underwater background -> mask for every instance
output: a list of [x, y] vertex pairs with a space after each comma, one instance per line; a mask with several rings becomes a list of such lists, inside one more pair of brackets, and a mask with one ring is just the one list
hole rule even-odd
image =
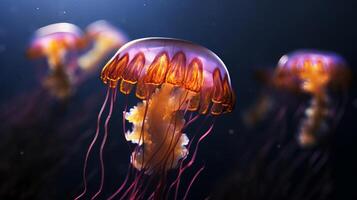
[[[263, 143], [279, 136], [266, 128], [271, 124], [267, 122], [253, 129], [246, 128], [242, 121], [242, 114], [256, 98], [264, 84], [254, 79], [254, 70], [274, 68], [282, 55], [298, 49], [316, 49], [336, 52], [345, 58], [354, 77], [357, 64], [357, 15], [354, 1], [316, 0], [285, 1], [281, 0], [262, 1], [254, 0], [108, 0], [36, 0], [0, 0], [0, 103], [1, 113], [8, 109], [12, 111], [4, 119], [1, 115], [0, 137], [0, 199], [71, 199], [80, 193], [82, 182], [83, 159], [91, 137], [95, 131], [97, 114], [104, 99], [106, 88], [99, 78], [100, 70], [114, 52], [98, 66], [98, 71], [83, 84], [76, 88], [76, 93], [65, 105], [59, 104], [54, 100], [36, 99], [36, 119], [30, 115], [25, 117], [21, 125], [12, 126], [9, 121], [19, 119], [27, 104], [32, 103], [33, 88], [39, 87], [39, 77], [45, 61], [36, 62], [26, 58], [25, 53], [34, 33], [38, 28], [52, 23], [65, 22], [73, 23], [83, 29], [92, 22], [103, 19], [124, 31], [130, 40], [146, 37], [168, 37], [184, 39], [204, 46], [216, 53], [227, 66], [236, 96], [235, 110], [218, 118], [213, 131], [199, 147], [197, 162], [205, 165], [205, 169], [191, 189], [188, 199], [204, 199], [209, 196], [213, 199], [226, 199], [223, 194], [232, 184], [226, 186], [227, 178], [240, 174], [245, 174], [244, 169], [250, 168]], [[355, 154], [357, 150], [357, 132], [356, 125], [357, 99], [356, 83], [352, 79], [343, 116], [339, 122], [329, 143], [330, 152], [329, 167], [331, 185], [327, 197], [320, 196], [314, 199], [356, 199], [357, 160]], [[125, 141], [121, 134], [119, 114], [113, 121], [105, 155], [107, 176], [106, 186], [100, 199], [113, 193], [119, 183], [125, 176], [130, 154]], [[265, 190], [277, 189], [267, 183], [256, 187], [250, 182], [238, 183], [238, 187], [248, 187], [256, 193]], [[302, 193], [314, 190], [314, 184], [295, 190]], [[93, 183], [97, 182], [95, 165], [91, 165]], [[287, 157], [288, 162], [293, 162], [297, 152]], [[294, 176], [310, 176], [303, 170]], [[118, 109], [123, 106], [125, 100], [119, 98]], [[284, 176], [284, 168], [274, 171]], [[278, 153], [274, 153], [268, 158], [273, 160]], [[261, 199], [247, 195], [245, 199]], [[307, 150], [302, 150], [300, 154], [308, 154]], [[295, 134], [289, 127], [286, 132]], [[312, 177], [317, 180], [322, 178], [318, 175]], [[265, 166], [264, 162], [256, 165]]]

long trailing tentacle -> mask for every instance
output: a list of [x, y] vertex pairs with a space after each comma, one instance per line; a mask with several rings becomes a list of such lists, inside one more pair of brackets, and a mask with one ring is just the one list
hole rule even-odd
[[191, 181], [190, 182], [190, 183], [187, 189], [183, 198], [183, 200], [187, 199], [187, 197], [191, 187], [192, 187], [193, 183], [197, 178], [202, 171], [204, 170], [204, 166], [202, 166], [195, 174]]
[[127, 172], [128, 170], [128, 172], [123, 182], [120, 186], [116, 191], [116, 192], [109, 197], [108, 200], [112, 200], [113, 199], [122, 191], [126, 184], [129, 179], [129, 176], [131, 168], [131, 164], [130, 163]]
[[[120, 199], [124, 199], [130, 192], [129, 198], [134, 194], [138, 183], [143, 174], [138, 171], [136, 171], [134, 176], [135, 178], [134, 180], [124, 192]], [[132, 168], [130, 163], [128, 168], [128, 172], [126, 177], [123, 182], [113, 195], [110, 196], [109, 199], [112, 199], [118, 195], [125, 187], [129, 179], [129, 175], [130, 171]], [[144, 114], [141, 132], [139, 138], [138, 144], [139, 144], [143, 141], [143, 146], [144, 144], [144, 137], [143, 133], [144, 129], [144, 123], [146, 116], [148, 108], [149, 102], [150, 97], [147, 97], [146, 101], [147, 101], [145, 108], [145, 112]], [[134, 154], [133, 154], [131, 159], [134, 159], [135, 161], [135, 157], [137, 156], [137, 153], [141, 147], [138, 145], [134, 148]], [[125, 104], [125, 110], [123, 113], [123, 130], [126, 131], [125, 128], [125, 116], [127, 108]], [[130, 145], [128, 145], [129, 147], [130, 150]]]
[[[130, 177], [130, 172], [132, 168], [131, 165], [131, 163], [129, 163], [128, 166], [128, 168], [126, 176], [124, 180], [119, 187], [108, 199], [108, 200], [112, 200], [113, 199], [123, 190], [127, 183]], [[125, 138], [126, 129], [126, 125], [125, 116], [127, 112], [128, 98], [128, 96], [127, 95], [125, 99], [124, 110], [122, 114], [122, 120], [123, 134]], [[129, 143], [127, 143], [128, 145], [128, 149], [131, 150]]]
[[[145, 151], [145, 140], [144, 131], [145, 121], [147, 117], [150, 101], [150, 96], [149, 94], [146, 100], [145, 110], [144, 112], [143, 121], [142, 121], [140, 134], [138, 144], [135, 149], [134, 151], [133, 160], [135, 160], [138, 152], [142, 149], [142, 157], [143, 163], [140, 168], [140, 170], [136, 171], [136, 175], [137, 174], [144, 169], [145, 169], [144, 167], [145, 157], [144, 159]], [[133, 183], [135, 183], [131, 193], [135, 193], [137, 186], [139, 182], [139, 180], [138, 180]], [[142, 144], [140, 147], [140, 143], [142, 142]], [[130, 195], [131, 197], [134, 195]]]
[[114, 91], [111, 96], [110, 107], [108, 115], [106, 119], [104, 129], [105, 129], [104, 134], [100, 148], [100, 154], [99, 152], [101, 171], [101, 180], [99, 189], [91, 199], [93, 200], [94, 199], [100, 194], [103, 188], [105, 176], [105, 170], [103, 154], [104, 148], [107, 140], [108, 134], [109, 122], [111, 118], [112, 113], [114, 104], [114, 99], [116, 95], [116, 91]]
[[83, 170], [83, 179], [84, 189], [82, 193], [75, 198], [75, 200], [77, 200], [84, 196], [87, 191], [87, 178], [86, 171], [88, 163], [89, 156], [93, 147], [97, 140], [99, 135], [100, 129], [100, 127], [101, 117], [107, 104], [109, 97], [110, 92], [110, 88], [108, 87], [107, 93], [103, 104], [98, 115], [97, 122], [97, 126], [95, 135], [92, 140], [89, 146], [86, 154], [85, 159]]
[[[126, 94], [125, 99], [124, 110], [122, 114], [122, 119], [123, 135], [125, 139], [125, 135], [127, 131], [126, 126], [126, 122], [125, 118], [127, 111], [128, 107], [127, 109], [128, 105], [128, 97]], [[131, 151], [132, 150], [129, 143], [127, 143], [128, 149]]]
[[[211, 133], [214, 126], [214, 120], [211, 125], [207, 131], [200, 137], [195, 145], [193, 153], [191, 158], [184, 166], [183, 161], [184, 163], [185, 159], [182, 160], [180, 165], [178, 174], [174, 182], [170, 185], [169, 190], [174, 186], [176, 185], [175, 192], [175, 200], [176, 200], [178, 196], [178, 192], [180, 183], [181, 177], [184, 171], [191, 166], [194, 162], [195, 161], [198, 150], [199, 145], [203, 139], [204, 139]], [[190, 143], [188, 147], [189, 150], [191, 148], [192, 142], [194, 138], [193, 138]], [[197, 175], [198, 177], [198, 174]]]

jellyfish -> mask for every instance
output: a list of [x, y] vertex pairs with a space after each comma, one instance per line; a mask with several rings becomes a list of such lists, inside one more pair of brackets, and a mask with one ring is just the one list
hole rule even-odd
[[218, 184], [217, 190], [213, 192], [212, 199], [333, 199], [336, 181], [333, 174], [334, 168], [333, 148], [331, 144], [336, 125], [341, 118], [345, 105], [350, 73], [346, 62], [343, 58], [335, 53], [312, 50], [298, 50], [281, 57], [276, 68], [272, 70], [259, 71], [257, 78], [263, 83], [266, 88], [253, 107], [251, 115], [253, 120], [258, 119], [267, 122], [267, 127], [257, 130], [259, 137], [249, 137], [241, 135], [239, 139], [247, 141], [245, 146], [240, 147], [246, 151], [236, 153], [240, 158], [244, 158], [244, 163], [238, 162], [236, 167], [230, 172], [226, 179]]
[[[332, 131], [333, 127], [339, 120], [343, 112], [349, 81], [349, 71], [345, 60], [340, 56], [331, 52], [325, 52], [313, 50], [301, 50], [282, 56], [275, 70], [271, 70], [271, 72], [266, 71], [260, 74], [260, 80], [265, 84], [268, 89], [259, 97], [256, 103], [245, 115], [247, 124], [256, 124], [256, 122], [261, 121], [267, 116], [272, 113], [274, 109], [285, 107], [279, 116], [283, 116], [287, 111], [288, 104], [294, 101], [291, 97], [301, 100], [300, 96], [306, 96], [311, 99], [309, 106], [301, 106], [298, 110], [304, 110], [304, 118], [299, 124], [297, 138], [301, 147], [311, 147], [328, 137], [328, 133]], [[290, 97], [285, 99], [286, 95]]]
[[346, 91], [349, 81], [349, 71], [345, 60], [340, 56], [334, 53], [308, 50], [304, 51], [297, 51], [287, 55], [284, 55], [279, 61], [274, 77], [274, 84], [279, 88], [298, 91], [308, 95], [311, 97], [310, 104], [305, 110], [305, 118], [301, 121], [298, 133], [298, 141], [301, 146], [307, 147], [315, 145], [321, 138], [326, 133], [331, 129], [329, 121], [333, 118], [340, 119], [340, 114], [333, 109], [333, 100], [330, 94], [335, 90]]
[[115, 27], [108, 22], [104, 20], [100, 20], [92, 23], [86, 28], [86, 36], [88, 41], [93, 41], [93, 47], [86, 53], [80, 57], [78, 61], [79, 65], [83, 70], [87, 71], [91, 71], [104, 59], [114, 50], [119, 48], [129, 40], [123, 31]]
[[75, 25], [68, 23], [56, 23], [41, 28], [36, 31], [27, 51], [27, 56], [31, 59], [36, 59], [44, 56], [47, 59], [49, 70], [48, 76], [43, 81], [43, 85], [51, 94], [59, 99], [66, 99], [72, 94], [73, 77], [76, 70], [76, 66], [69, 62], [68, 55], [71, 52], [75, 52], [84, 47], [85, 45], [85, 41], [82, 36], [82, 31]]
[[[184, 192], [179, 194], [180, 179], [186, 169], [192, 166], [196, 158], [200, 142], [212, 132], [215, 117], [231, 112], [234, 108], [235, 98], [227, 68], [220, 58], [211, 51], [201, 46], [182, 40], [167, 38], [145, 38], [132, 41], [121, 47], [115, 55], [104, 67], [101, 73], [101, 79], [109, 88], [103, 105], [99, 113], [96, 133], [90, 145], [86, 155], [83, 174], [84, 191], [75, 199], [79, 199], [85, 195], [87, 190], [87, 179], [86, 175], [87, 161], [93, 146], [96, 142], [100, 131], [101, 116], [110, 98], [110, 106], [104, 128], [104, 133], [99, 154], [101, 163], [101, 183], [97, 192], [92, 196], [93, 200], [102, 192], [104, 181], [104, 171], [103, 150], [108, 133], [108, 125], [113, 109], [113, 104], [117, 100], [116, 96], [117, 90], [127, 96], [133, 93], [140, 102], [128, 111], [126, 104], [123, 113], [123, 130], [125, 139], [134, 146], [130, 159], [129, 169], [126, 177], [117, 190], [109, 199], [120, 195], [122, 199], [166, 199], [170, 197], [175, 199], [180, 198], [186, 199], [190, 188], [204, 168], [203, 166], [197, 170]], [[188, 133], [190, 125], [200, 119], [204, 120], [198, 124], [190, 138]], [[131, 130], [126, 130], [126, 122], [131, 124]], [[173, 177], [169, 176], [171, 172], [175, 172]], [[201, 133], [204, 127], [209, 127]]]

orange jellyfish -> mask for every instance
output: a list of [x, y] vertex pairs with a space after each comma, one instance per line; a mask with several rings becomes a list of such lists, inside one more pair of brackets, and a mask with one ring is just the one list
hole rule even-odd
[[345, 60], [340, 56], [334, 53], [329, 52], [311, 51], [297, 51], [283, 56], [279, 61], [278, 66], [275, 72], [274, 83], [276, 87], [292, 90], [298, 90], [302, 93], [310, 95], [311, 97], [310, 105], [305, 109], [305, 117], [301, 122], [298, 134], [298, 141], [301, 146], [306, 147], [315, 145], [321, 135], [329, 131], [330, 128], [328, 120], [331, 118], [340, 118], [340, 114], [333, 111], [331, 93], [335, 90], [346, 91], [349, 81], [349, 71]]
[[[270, 72], [261, 73], [259, 78], [268, 88], [257, 102], [256, 108], [258, 119], [265, 111], [271, 111], [265, 115], [271, 117], [266, 122], [271, 122], [260, 135], [258, 139], [245, 148], [245, 157], [253, 156], [252, 162], [245, 167], [238, 167], [228, 178], [214, 198], [215, 199], [332, 199], [335, 182], [333, 176], [334, 162], [331, 146], [334, 130], [342, 115], [347, 98], [347, 91], [350, 78], [350, 73], [346, 61], [336, 53], [311, 50], [300, 50], [282, 56], [276, 68]], [[255, 192], [259, 187], [259, 193]]]
[[110, 23], [104, 20], [100, 20], [90, 24], [86, 29], [86, 36], [88, 41], [93, 41], [93, 45], [91, 49], [86, 53], [80, 57], [78, 61], [79, 65], [83, 70], [87, 71], [91, 71], [104, 59], [113, 51], [119, 48], [127, 42], [128, 38], [124, 32], [110, 24]]
[[[126, 105], [123, 114], [124, 138], [135, 146], [130, 157], [129, 169], [126, 177], [115, 193], [109, 199], [119, 196], [123, 199], [148, 199], [187, 198], [189, 189], [204, 167], [199, 168], [192, 178], [184, 192], [180, 192], [179, 188], [181, 177], [185, 170], [193, 164], [196, 158], [199, 144], [213, 129], [214, 119], [221, 114], [231, 112], [234, 106], [235, 98], [231, 85], [230, 77], [227, 68], [220, 58], [211, 51], [201, 46], [183, 40], [164, 38], [145, 38], [132, 41], [120, 48], [113, 58], [106, 64], [101, 73], [101, 79], [108, 87], [108, 93], [99, 114], [96, 134], [87, 152], [83, 171], [84, 185], [84, 190], [76, 199], [83, 197], [87, 190], [86, 166], [89, 155], [98, 138], [102, 114], [110, 97], [110, 106], [104, 129], [104, 134], [100, 150], [101, 172], [101, 183], [98, 190], [92, 197], [93, 200], [102, 192], [104, 181], [104, 170], [103, 151], [108, 132], [108, 123], [113, 110], [113, 105], [116, 100], [117, 88], [122, 94], [129, 95], [133, 93], [141, 101], [127, 112]], [[189, 126], [196, 123], [199, 119], [203, 120], [198, 126], [194, 132], [190, 132]], [[208, 129], [199, 134], [205, 123], [209, 123]], [[131, 129], [126, 131], [125, 120], [131, 124]], [[174, 172], [174, 177], [168, 176]]]
[[76, 66], [69, 63], [67, 57], [69, 53], [78, 51], [79, 49], [84, 47], [85, 43], [82, 36], [82, 31], [75, 25], [68, 23], [56, 23], [41, 28], [36, 31], [33, 39], [27, 51], [27, 56], [32, 59], [43, 57], [47, 58], [49, 69], [49, 75], [43, 80], [43, 86], [54, 96], [60, 99], [68, 98], [72, 92], [72, 77], [76, 70]]

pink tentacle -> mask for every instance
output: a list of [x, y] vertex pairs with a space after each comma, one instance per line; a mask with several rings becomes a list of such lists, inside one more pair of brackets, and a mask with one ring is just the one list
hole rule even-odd
[[[126, 177], [123, 182], [120, 186], [115, 192], [115, 193], [111, 195], [108, 199], [108, 200], [112, 200], [115, 197], [123, 190], [127, 183], [129, 179], [129, 175], [131, 170], [131, 163], [130, 163], [128, 168], [128, 172], [126, 176]], [[122, 114], [122, 120], [123, 134], [125, 138], [126, 128], [126, 124], [125, 117], [127, 110], [128, 100], [128, 96], [126, 96], [125, 104], [124, 106], [124, 110]], [[129, 143], [127, 143], [128, 145], [129, 150], [131, 150]]]
[[116, 93], [114, 92], [113, 91], [111, 98], [110, 107], [108, 115], [106, 119], [104, 128], [105, 130], [104, 134], [100, 148], [100, 155], [101, 173], [101, 178], [100, 187], [96, 194], [91, 198], [92, 200], [96, 198], [101, 192], [103, 188], [105, 176], [105, 169], [104, 165], [103, 152], [106, 142], [108, 135], [108, 127], [110, 119], [112, 114], [114, 102], [114, 98]]
[[139, 175], [128, 188], [125, 192], [121, 197], [120, 200], [123, 200], [124, 199], [127, 194], [128, 196], [128, 194], [137, 184], [137, 183], [139, 180], [141, 176]]
[[[125, 101], [125, 105], [124, 110], [122, 114], [122, 119], [123, 135], [125, 139], [125, 135], [127, 131], [126, 126], [126, 121], [125, 116], [127, 112], [128, 102], [128, 96], [126, 95]], [[128, 147], [129, 150], [132, 151], [132, 149], [129, 143], [126, 143]]]
[[190, 182], [189, 186], [188, 187], [184, 196], [183, 200], [187, 199], [188, 194], [194, 182], [201, 172], [203, 171], [204, 167], [203, 165], [196, 173]]
[[197, 116], [191, 117], [193, 115], [191, 115], [189, 120], [185, 125], [183, 128], [184, 129], [189, 125], [198, 119], [200, 116], [199, 114], [195, 115]]
[[126, 184], [129, 178], [129, 176], [131, 168], [131, 164], [129, 164], [128, 171], [128, 172], [125, 179], [121, 185], [116, 191], [116, 192], [109, 197], [108, 200], [111, 200], [115, 197], [122, 191]]
[[110, 88], [108, 87], [107, 93], [103, 104], [98, 115], [97, 122], [97, 126], [95, 135], [91, 142], [86, 154], [85, 159], [83, 171], [83, 177], [84, 189], [82, 193], [74, 199], [76, 200], [80, 199], [87, 191], [87, 180], [86, 171], [88, 163], [89, 156], [93, 147], [97, 140], [99, 135], [100, 129], [100, 127], [101, 117], [106, 106], [107, 102], [109, 98]]
[[[183, 167], [183, 161], [181, 162], [177, 178], [176, 179], [170, 186], [170, 187], [169, 191], [176, 183], [175, 197], [175, 200], [177, 199], [179, 186], [180, 184], [180, 180], [183, 173], [183, 172], [193, 164], [196, 158], [197, 153], [200, 142], [210, 134], [214, 126], [214, 122], [213, 122], [209, 129], [200, 137], [196, 144], [195, 149], [190, 161], [185, 165]], [[191, 141], [188, 148], [190, 148], [192, 143]]]
[[149, 200], [153, 199], [154, 195], [155, 192], [152, 192], [150, 196], [149, 195], [148, 200]]
[[186, 165], [184, 168], [184, 169], [189, 167], [194, 163], [198, 150], [199, 145], [201, 141], [209, 135], [209, 132], [210, 134], [214, 126], [214, 124], [213, 122], [209, 129], [205, 132], [206, 133], [202, 135], [197, 142], [194, 152], [194, 153], [190, 161]]
[[[146, 100], [146, 104], [143, 118], [141, 131], [138, 143], [134, 149], [133, 161], [134, 159], [135, 161], [137, 154], [137, 152], [140, 150], [141, 146], [139, 145], [141, 142], [142, 140], [142, 149], [143, 151], [142, 156], [143, 154], [142, 158], [143, 162], [145, 160], [144, 155], [145, 144], [144, 137], [144, 128], [145, 122], [147, 115], [149, 105], [150, 95], [149, 95]], [[142, 165], [140, 170], [137, 170], [136, 173], [135, 177], [137, 177], [135, 181], [132, 183], [135, 185], [131, 185], [125, 193], [124, 195], [127, 195], [127, 191], [128, 193], [131, 189], [132, 190], [131, 195], [128, 196], [132, 196], [133, 192], [135, 192], [137, 187], [138, 182], [139, 184], [140, 175], [138, 175], [139, 171], [142, 171], [143, 167], [143, 165]], [[130, 188], [134, 187], [133, 188], [133, 189]], [[124, 196], [121, 198], [122, 199]]]

